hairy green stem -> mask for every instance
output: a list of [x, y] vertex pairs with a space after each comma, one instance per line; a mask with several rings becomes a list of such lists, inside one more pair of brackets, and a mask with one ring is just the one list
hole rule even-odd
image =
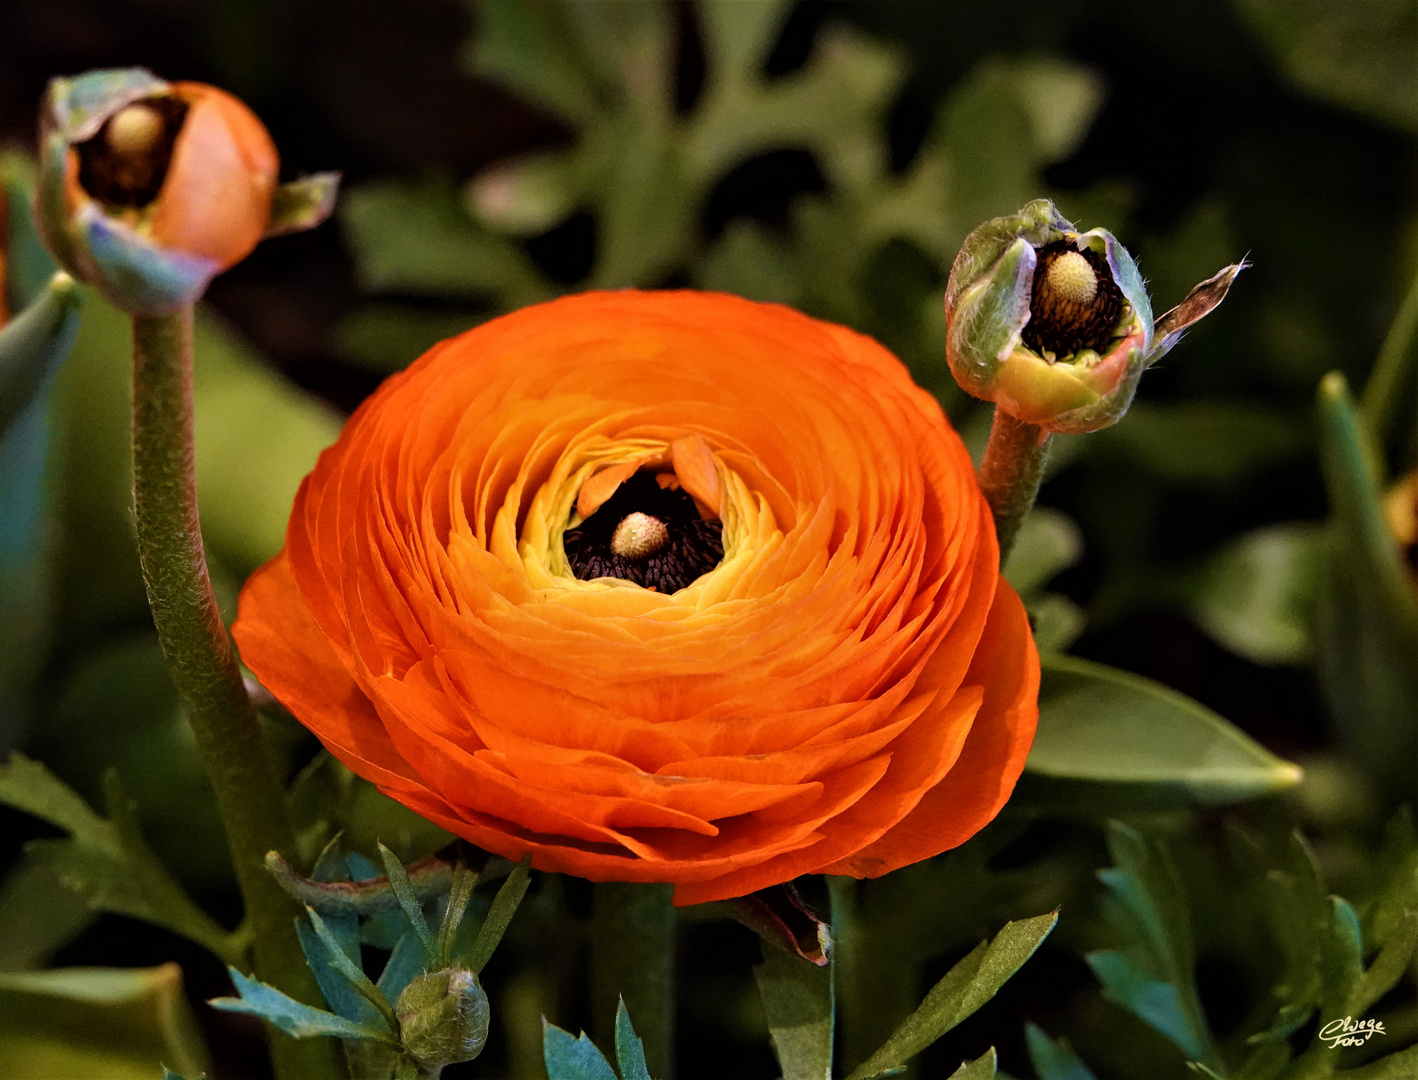
[[[262, 864], [271, 849], [293, 856], [293, 837], [283, 797], [254, 707], [248, 696], [212, 592], [200, 530], [195, 487], [192, 386], [192, 307], [165, 316], [133, 316], [134, 386], [133, 434], [135, 502], [139, 552], [152, 614], [174, 683], [192, 726], [202, 761], [218, 802], [254, 942], [256, 976], [310, 1005], [322, 1002], [314, 978], [305, 963], [294, 928], [296, 909]], [[273, 1033], [270, 1046], [277, 1077], [291, 1079], [342, 1077], [345, 1073], [337, 1045], [330, 1039], [297, 1040]]]
[[1408, 359], [1418, 338], [1418, 276], [1415, 276], [1382, 344], [1362, 397], [1362, 408], [1377, 443], [1382, 447], [1386, 443], [1402, 389]]
[[979, 471], [980, 484], [993, 513], [999, 543], [1001, 567], [1005, 563], [1025, 517], [1033, 507], [1040, 486], [1047, 457], [1050, 434], [1042, 429], [1016, 419], [997, 407], [985, 455]]
[[673, 887], [666, 885], [609, 882], [595, 884], [591, 933], [592, 1027], [597, 1043], [609, 1054], [613, 1050], [617, 1002], [623, 998], [636, 1032], [644, 1042], [649, 1072], [659, 1080], [671, 1080], [673, 1075], [674, 995], [676, 916], [671, 901]]

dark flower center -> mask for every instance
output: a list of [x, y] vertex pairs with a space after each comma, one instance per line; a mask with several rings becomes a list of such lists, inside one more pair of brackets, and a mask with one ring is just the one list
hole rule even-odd
[[152, 97], [132, 103], [115, 112], [92, 138], [76, 145], [80, 161], [79, 184], [96, 200], [110, 206], [142, 208], [157, 198], [169, 168], [175, 141], [185, 119], [188, 105], [174, 97]]
[[691, 495], [672, 486], [662, 487], [655, 471], [640, 470], [578, 527], [563, 533], [563, 547], [576, 579], [585, 580], [610, 576], [665, 593], [676, 592], [719, 564], [723, 558], [722, 522], [702, 519]]
[[1079, 250], [1067, 240], [1059, 240], [1037, 249], [1037, 263], [1034, 275], [1029, 320], [1022, 333], [1023, 342], [1034, 351], [1064, 357], [1084, 349], [1102, 351], [1114, 335], [1122, 314], [1125, 302], [1104, 257], [1093, 250]]

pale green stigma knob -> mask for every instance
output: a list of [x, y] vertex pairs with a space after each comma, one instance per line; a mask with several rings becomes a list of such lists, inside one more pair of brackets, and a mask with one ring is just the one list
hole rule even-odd
[[1092, 302], [1098, 290], [1098, 276], [1087, 259], [1076, 251], [1066, 252], [1054, 260], [1048, 271], [1047, 284], [1060, 298], [1074, 304], [1087, 304]]
[[116, 154], [123, 156], [137, 156], [147, 153], [154, 148], [164, 133], [166, 122], [158, 110], [142, 102], [125, 106], [111, 117], [104, 129], [104, 138], [110, 149]]
[[633, 560], [647, 557], [662, 548], [668, 540], [668, 529], [662, 521], [650, 515], [637, 511], [626, 516], [615, 529], [610, 542], [610, 550], [620, 557]]

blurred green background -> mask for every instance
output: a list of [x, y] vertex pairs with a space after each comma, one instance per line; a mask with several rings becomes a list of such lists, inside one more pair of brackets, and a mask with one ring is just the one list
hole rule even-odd
[[[0, 144], [27, 148], [45, 79], [94, 67], [141, 64], [168, 78], [212, 81], [244, 97], [273, 131], [286, 175], [342, 168], [347, 183], [336, 223], [266, 245], [214, 284], [201, 320], [198, 372], [199, 483], [218, 591], [229, 607], [244, 575], [279, 548], [293, 489], [352, 406], [433, 342], [507, 309], [585, 287], [695, 287], [781, 301], [877, 335], [945, 405], [972, 447], [982, 447], [989, 412], [954, 389], [943, 363], [941, 293], [956, 247], [974, 224], [1046, 194], [1081, 227], [1107, 226], [1136, 254], [1159, 312], [1229, 261], [1253, 260], [1225, 305], [1147, 376], [1127, 421], [1098, 435], [1062, 439], [1041, 501], [1056, 512], [1036, 534], [1048, 589], [1034, 606], [1042, 641], [1158, 679], [1198, 699], [1310, 772], [1297, 797], [1255, 815], [1275, 828], [1307, 824], [1332, 890], [1373, 878], [1372, 850], [1387, 811], [1414, 796], [1417, 654], [1397, 653], [1396, 718], [1380, 739], [1344, 710], [1354, 700], [1338, 648], [1318, 637], [1326, 499], [1312, 402], [1320, 376], [1337, 367], [1360, 388], [1418, 271], [1418, 5], [1410, 0], [1070, 0], [658, 3], [642, 0], [555, 4], [404, 0], [11, 0], [0, 8]], [[133, 545], [127, 458], [126, 324], [91, 297], [77, 349], [46, 398], [0, 444], [0, 751], [22, 748], [93, 798], [103, 769], [117, 764], [154, 845], [217, 912], [235, 905], [217, 824], [148, 621]], [[223, 992], [221, 968], [176, 937], [110, 916], [92, 919], [39, 871], [14, 875], [0, 893], [0, 969], [59, 963], [151, 964], [178, 958], [197, 998]], [[707, 972], [684, 990], [681, 1075], [772, 1075], [738, 979], [754, 952], [708, 923], [686, 936], [684, 963]], [[953, 1034], [939, 1061], [999, 1045], [1002, 1068], [1028, 1076], [1020, 1019], [1073, 1018], [1097, 1042], [1114, 1018], [1093, 1016], [1087, 970], [1062, 948], [1033, 961], [1043, 970]], [[1050, 864], [1044, 898], [1075, 894], [1104, 855], [1098, 832], [1057, 823], [1030, 833], [1018, 859]], [[1418, 446], [1418, 390], [1406, 376], [1391, 397], [1380, 446], [1391, 476], [1412, 469]], [[201, 1012], [224, 1076], [262, 1068], [241, 1018]], [[1014, 878], [932, 940], [943, 955], [996, 916], [1026, 914]], [[1213, 1020], [1246, 1008], [1221, 959], [1230, 928], [1206, 941]], [[421, 854], [437, 837], [370, 803], [363, 832]], [[38, 828], [27, 816], [0, 809], [6, 862]], [[507, 1008], [550, 1008], [515, 972], [505, 975]], [[43, 259], [13, 254], [12, 293], [34, 286]], [[298, 732], [276, 729], [295, 764], [311, 754]], [[517, 1048], [493, 1045], [489, 1061], [517, 1061]], [[8, 237], [25, 238], [12, 200]]]

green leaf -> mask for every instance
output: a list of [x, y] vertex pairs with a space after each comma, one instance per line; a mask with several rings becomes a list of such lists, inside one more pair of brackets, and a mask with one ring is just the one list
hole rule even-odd
[[351, 190], [340, 205], [340, 221], [356, 257], [364, 285], [372, 290], [438, 297], [485, 296], [506, 310], [552, 298], [554, 291], [520, 247], [479, 227], [461, 203], [457, 191], [449, 185], [390, 180], [362, 185]]
[[512, 869], [493, 901], [475, 940], [467, 960], [468, 967], [476, 974], [480, 974], [496, 949], [519, 906], [530, 882], [530, 854]]
[[9, 322], [0, 327], [0, 436], [4, 433], [37, 395], [53, 371], [67, 356], [73, 344], [78, 326], [78, 310], [82, 295], [73, 279], [61, 272], [53, 277], [45, 294]]
[[431, 967], [441, 969], [451, 966], [454, 958], [454, 943], [468, 905], [479, 879], [479, 874], [467, 867], [460, 855], [456, 863], [442, 921], [435, 945], [435, 952]]
[[1311, 656], [1324, 566], [1325, 541], [1321, 527], [1306, 522], [1265, 527], [1248, 533], [1227, 544], [1208, 561], [1189, 591], [1188, 602], [1193, 617], [1213, 638], [1237, 654], [1260, 664], [1299, 663]]
[[955, 966], [932, 988], [919, 1008], [899, 1026], [882, 1047], [852, 1073], [848, 1080], [861, 1080], [887, 1074], [888, 1070], [901, 1066], [991, 999], [1003, 984], [1025, 963], [1056, 925], [1058, 912], [1054, 911], [1044, 915], [1007, 923], [990, 943], [982, 942]]
[[1321, 606], [1321, 662], [1331, 709], [1337, 719], [1340, 738], [1371, 778], [1377, 779], [1395, 801], [1414, 798], [1414, 762], [1418, 759], [1418, 729], [1412, 724], [1413, 702], [1418, 699], [1418, 667], [1411, 659], [1418, 654], [1418, 596], [1383, 514], [1381, 485], [1382, 469], [1364, 421], [1356, 409], [1342, 374], [1333, 371], [1321, 381], [1319, 393], [1321, 455], [1332, 512], [1326, 589]]
[[719, 84], [752, 84], [762, 80], [762, 70], [774, 40], [791, 5], [790, 0], [764, 0], [746, 5], [739, 0], [705, 0], [700, 6], [706, 56], [712, 66], [708, 77]]
[[[307, 964], [313, 972], [327, 1006], [338, 1015], [361, 1024], [374, 1025], [380, 1022], [379, 1012], [351, 984], [331, 962], [329, 953], [312, 924], [305, 920], [296, 919], [296, 930]], [[331, 914], [327, 921], [333, 926], [340, 925], [339, 936], [348, 956], [347, 933], [352, 927], [355, 935], [354, 950], [351, 959], [358, 963], [358, 917], [347, 913]]]
[[1040, 1028], [1031, 1022], [1026, 1025], [1026, 1042], [1031, 1063], [1040, 1080], [1096, 1080], [1095, 1076], [1073, 1050], [1065, 1039], [1053, 1040]]
[[598, 89], [564, 16], [564, 7], [556, 3], [527, 3], [522, 0], [487, 0], [478, 5], [479, 29], [471, 42], [466, 64], [472, 72], [503, 85], [531, 101], [572, 122], [582, 124], [595, 120], [600, 110]]
[[421, 902], [410, 881], [409, 875], [396, 855], [380, 842], [379, 851], [385, 867], [389, 885], [430, 961], [436, 956], [435, 940], [423, 913]]
[[152, 1080], [159, 1060], [169, 1061], [184, 1073], [195, 1076], [211, 1066], [199, 1027], [183, 992], [181, 970], [174, 962], [145, 969], [78, 967], [32, 972], [0, 973], [0, 1075], [11, 1077], [102, 1077], [106, 1080]]
[[210, 1000], [208, 1004], [220, 1010], [258, 1016], [292, 1037], [299, 1038], [322, 1036], [368, 1040], [397, 1047], [400, 1043], [385, 1031], [370, 1025], [364, 1025], [296, 1001], [274, 988], [257, 980], [247, 978], [233, 967], [229, 972], [240, 998], [223, 997]]
[[1073, 799], [1084, 803], [1211, 806], [1288, 789], [1300, 780], [1299, 768], [1274, 756], [1215, 713], [1175, 691], [1137, 675], [1073, 657], [1044, 656], [1038, 732], [1027, 763], [1027, 775], [1035, 781], [1029, 798]]
[[831, 1080], [834, 1016], [833, 967], [831, 963], [820, 966], [782, 949], [769, 945], [764, 948], [764, 961], [754, 969], [772, 1042], [785, 1080]]
[[31, 969], [45, 966], [53, 954], [83, 933], [94, 921], [95, 915], [83, 898], [65, 886], [51, 866], [32, 856], [25, 856], [11, 868], [0, 887], [0, 971]]
[[1113, 821], [1109, 827], [1108, 844], [1116, 866], [1097, 872], [1110, 894], [1106, 909], [1109, 922], [1124, 943], [1121, 949], [1090, 953], [1085, 958], [1104, 988], [1105, 995], [1176, 1044], [1190, 1060], [1214, 1065], [1218, 1060], [1196, 990], [1189, 913], [1178, 875], [1163, 847], [1132, 828]]
[[1003, 570], [1007, 580], [1022, 597], [1041, 589], [1057, 574], [1077, 562], [1083, 551], [1082, 537], [1077, 525], [1066, 514], [1044, 507], [1036, 507], [1025, 518]]
[[992, 1080], [996, 1076], [997, 1064], [997, 1056], [995, 1050], [992, 1046], [985, 1054], [972, 1062], [964, 1062], [956, 1071], [951, 1074], [950, 1080]]
[[1358, 1068], [1342, 1070], [1333, 1074], [1337, 1080], [1412, 1080], [1413, 1075], [1418, 1074], [1418, 1044], [1414, 1045]]
[[386, 999], [363, 971], [357, 956], [352, 958], [346, 951], [345, 943], [332, 932], [315, 908], [307, 907], [306, 911], [315, 932], [326, 951], [329, 963], [364, 1000], [378, 1012], [392, 1036], [397, 1037], [400, 1026], [392, 1004]]
[[1418, 40], [1418, 9], [1403, 0], [1393, 0], [1356, 4], [1342, 0], [1236, 0], [1237, 8], [1277, 58], [1284, 72], [1294, 84], [1314, 95], [1361, 111], [1413, 132], [1418, 132], [1418, 66], [1414, 62], [1413, 40]]
[[166, 928], [191, 939], [224, 959], [235, 955], [232, 937], [197, 907], [141, 840], [131, 805], [117, 787], [116, 776], [110, 773], [108, 819], [98, 815], [75, 793], [41, 765], [15, 753], [7, 765], [0, 767], [0, 802], [46, 820], [69, 834], [68, 838], [33, 841], [27, 848], [31, 856], [54, 872], [67, 887], [83, 896], [92, 909], [133, 916]]
[[549, 1080], [617, 1080], [615, 1073], [600, 1051], [584, 1032], [578, 1038], [543, 1019], [543, 1047], [544, 1061]]
[[636, 1033], [622, 998], [617, 1009], [615, 1034], [617, 1061], [622, 1080], [651, 1080], [645, 1057], [643, 1042]]
[[1308, 432], [1298, 418], [1271, 408], [1230, 401], [1194, 401], [1173, 406], [1141, 402], [1131, 408], [1127, 422], [1103, 430], [1086, 443], [1089, 452], [1101, 460], [1123, 462], [1145, 468], [1159, 478], [1181, 484], [1213, 488], [1239, 485], [1254, 474], [1300, 455], [1309, 448]]

